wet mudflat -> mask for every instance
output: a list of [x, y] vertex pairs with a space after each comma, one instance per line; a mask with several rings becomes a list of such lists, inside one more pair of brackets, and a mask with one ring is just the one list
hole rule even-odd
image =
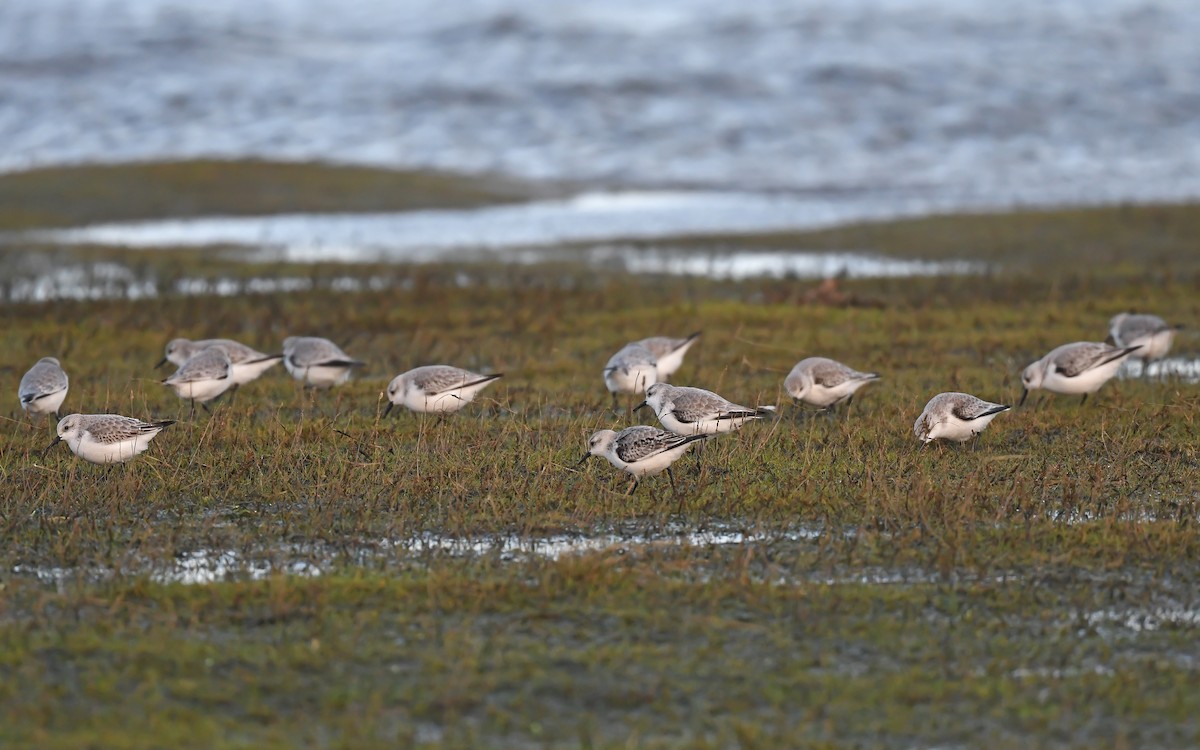
[[[812, 304], [812, 280], [631, 274], [563, 262], [526, 265], [261, 264], [202, 250], [36, 249], [47, 257], [108, 261], [158, 278], [159, 294], [144, 297], [6, 304], [0, 307], [0, 347], [10, 386], [37, 357], [56, 352], [72, 378], [66, 410], [180, 419], [135, 462], [109, 470], [81, 463], [62, 446], [44, 455], [51, 427], [27, 422], [12, 399], [0, 432], [0, 741], [39, 746], [600, 746], [777, 747], [783, 745], [997, 747], [1194, 746], [1197, 736], [1198, 507], [1197, 392], [1181, 366], [1144, 374], [1132, 368], [1081, 407], [1073, 397], [1047, 397], [1000, 416], [974, 445], [919, 448], [911, 424], [932, 392], [959, 389], [1008, 404], [1020, 398], [1019, 370], [1060, 342], [1103, 338], [1112, 313], [1149, 309], [1184, 325], [1173, 353], [1182, 362], [1196, 359], [1195, 209], [1182, 208], [929, 220], [788, 237], [722, 238], [741, 247], [867, 248], [887, 256], [986, 261], [988, 274], [842, 280], [843, 304]], [[663, 476], [626, 497], [627, 482], [601, 461], [576, 466], [591, 431], [653, 418], [610, 409], [599, 372], [606, 357], [631, 338], [705, 331], [674, 380], [711, 388], [747, 404], [778, 404], [781, 416], [721, 437], [677, 463], [675, 490]], [[152, 369], [169, 337], [231, 336], [269, 351], [293, 333], [331, 336], [367, 367], [334, 392], [301, 391], [279, 368], [194, 420]], [[507, 374], [487, 395], [446, 420], [402, 412], [383, 419], [381, 391], [396, 372], [435, 361]], [[809, 413], [787, 402], [780, 383], [795, 360], [818, 353], [883, 375], [857, 398], [848, 417]], [[174, 279], [306, 278], [310, 287], [230, 295], [179, 293]], [[335, 280], [388, 278], [378, 289]], [[1048, 237], [1060, 251], [1035, 262]]]

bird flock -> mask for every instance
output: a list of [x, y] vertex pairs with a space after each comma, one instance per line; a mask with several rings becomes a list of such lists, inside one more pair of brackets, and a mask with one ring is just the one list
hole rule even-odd
[[[666, 472], [674, 484], [669, 467], [695, 444], [776, 414], [775, 406], [743, 406], [703, 388], [672, 385], [669, 381], [701, 334], [697, 332], [683, 338], [653, 337], [631, 342], [614, 353], [601, 372], [615, 408], [620, 394], [644, 395], [634, 411], [650, 407], [664, 429], [642, 425], [597, 431], [589, 438], [587, 451], [579, 463], [598, 455], [632, 476], [631, 493], [641, 478]], [[158, 367], [171, 362], [179, 369], [161, 381], [190, 403], [193, 416], [197, 402], [207, 411], [209, 402], [258, 378], [280, 360], [294, 379], [314, 388], [330, 388], [344, 383], [363, 362], [353, 358], [331, 341], [320, 337], [288, 337], [279, 354], [267, 354], [230, 339], [191, 340], [180, 338], [169, 341]], [[1082, 396], [1081, 403], [1116, 374], [1122, 362], [1133, 355], [1149, 363], [1167, 356], [1178, 328], [1153, 315], [1123, 313], [1111, 318], [1109, 335], [1113, 343], [1073, 342], [1055, 348], [1023, 370], [1021, 406], [1032, 389]], [[126, 462], [146, 450], [153, 438], [175, 422], [168, 420], [148, 422], [120, 415], [75, 413], [59, 419], [52, 447], [62, 441], [79, 457], [94, 464]], [[444, 415], [460, 410], [503, 374], [483, 374], [447, 365], [428, 365], [399, 374], [387, 384], [385, 416], [397, 405], [416, 412]], [[881, 378], [877, 373], [859, 371], [827, 357], [808, 357], [795, 364], [782, 385], [794, 401], [833, 413], [840, 404], [850, 405], [858, 389]], [[1012, 407], [964, 393], [949, 392], [933, 395], [914, 424], [914, 434], [923, 445], [938, 440], [964, 442], [980, 434], [996, 416]], [[68, 394], [69, 380], [58, 358], [44, 357], [30, 368], [19, 382], [18, 397], [28, 415], [57, 415]]]

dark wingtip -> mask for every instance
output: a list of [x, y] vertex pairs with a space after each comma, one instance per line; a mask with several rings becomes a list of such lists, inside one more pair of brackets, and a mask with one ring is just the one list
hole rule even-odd
[[174, 424], [176, 424], [176, 420], [160, 420], [162, 421], [153, 422], [154, 425], [160, 428], [165, 428]]
[[695, 331], [686, 337], [686, 341], [691, 341], [701, 336], [704, 331]]

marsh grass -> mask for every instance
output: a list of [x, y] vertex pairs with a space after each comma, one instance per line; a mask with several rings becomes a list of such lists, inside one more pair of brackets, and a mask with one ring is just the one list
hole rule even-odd
[[[846, 281], [848, 288], [883, 302], [879, 309], [796, 305], [807, 282], [635, 278], [571, 268], [307, 268], [311, 278], [386, 271], [396, 283], [383, 290], [157, 299], [0, 306], [1, 377], [10, 390], [37, 357], [57, 353], [72, 379], [64, 410], [176, 419], [135, 462], [109, 469], [83, 463], [62, 446], [42, 456], [53, 434], [49, 420], [32, 425], [10, 400], [0, 443], [0, 744], [49, 746], [383, 746], [718, 747], [963, 745], [1000, 747], [1189, 746], [1197, 739], [1196, 661], [1200, 386], [1177, 381], [1114, 380], [1083, 406], [1055, 396], [999, 416], [974, 445], [919, 447], [911, 425], [930, 395], [952, 389], [1015, 405], [1021, 368], [1060, 342], [1104, 338], [1108, 317], [1127, 308], [1156, 311], [1195, 330], [1200, 310], [1190, 258], [1198, 234], [1178, 234], [1172, 279], [1067, 263], [1035, 275], [1022, 265], [981, 278]], [[589, 432], [652, 418], [611, 411], [598, 368], [625, 340], [704, 330], [674, 381], [708, 387], [744, 404], [780, 404], [780, 416], [712, 441], [677, 463], [678, 493], [662, 476], [624, 497], [626, 480], [599, 458], [576, 469]], [[326, 335], [369, 364], [350, 384], [326, 393], [300, 389], [279, 366], [194, 420], [152, 368], [170, 337], [229, 336], [271, 352], [290, 334]], [[636, 534], [719, 526], [755, 533], [740, 545], [628, 544], [582, 555], [512, 557], [500, 549], [464, 555], [420, 544], [421, 534], [479, 539], [564, 532]], [[407, 413], [381, 419], [383, 387], [400, 370], [437, 361], [507, 374], [460, 413], [444, 419]], [[884, 376], [859, 394], [848, 417], [810, 413], [786, 403], [781, 380], [797, 359], [822, 353]], [[195, 587], [161, 579], [191, 554], [227, 551], [275, 570], [259, 578], [235, 567], [224, 581]], [[194, 254], [124, 255], [116, 260], [150, 263], [159, 274], [223, 260]], [[947, 220], [963, 246], [975, 246], [997, 220]], [[1087, 232], [1079, 242], [1107, 256], [1106, 232]], [[1185, 328], [1175, 350], [1195, 354], [1200, 342]], [[1073, 218], [1053, 230], [1070, 238]]]

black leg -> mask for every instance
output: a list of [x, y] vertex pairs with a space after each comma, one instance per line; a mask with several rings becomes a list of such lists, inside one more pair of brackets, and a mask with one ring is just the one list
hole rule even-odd
[[676, 486], [674, 477], [670, 467], [665, 470], [668, 476], [673, 490], [675, 490]]
[[1080, 404], [1081, 406], [1086, 402], [1088, 395], [1086, 392], [1082, 397]]
[[638, 486], [639, 481], [636, 477], [626, 492], [626, 496], [632, 495]]
[[195, 407], [195, 399], [190, 399], [190, 405], [189, 420], [194, 419]]
[[211, 414], [211, 410], [206, 402], [202, 402], [201, 405], [205, 411], [207, 413]]

